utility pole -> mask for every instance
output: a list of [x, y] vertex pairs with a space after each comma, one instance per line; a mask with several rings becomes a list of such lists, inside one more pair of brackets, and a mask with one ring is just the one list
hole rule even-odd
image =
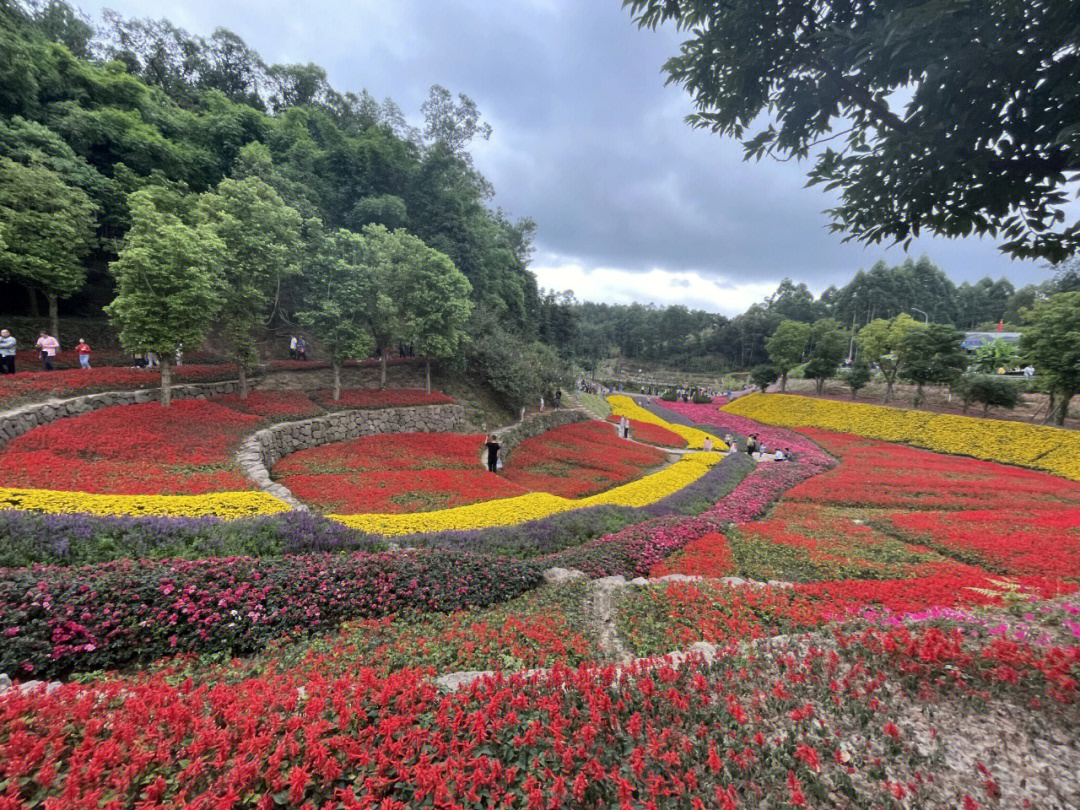
[[928, 314], [924, 311], [916, 307], [911, 307], [912, 310], [924, 316], [924, 324], [928, 324], [929, 319]]
[[852, 299], [853, 315], [849, 346], [848, 365], [853, 364], [854, 349], [855, 329], [857, 313], [857, 292], [853, 292]]

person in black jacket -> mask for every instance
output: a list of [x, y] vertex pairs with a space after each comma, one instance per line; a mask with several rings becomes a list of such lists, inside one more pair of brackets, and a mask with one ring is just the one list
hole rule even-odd
[[498, 457], [499, 451], [501, 447], [500, 443], [496, 440], [496, 435], [493, 433], [486, 444], [487, 452], [487, 463], [489, 471], [493, 473], [497, 473]]

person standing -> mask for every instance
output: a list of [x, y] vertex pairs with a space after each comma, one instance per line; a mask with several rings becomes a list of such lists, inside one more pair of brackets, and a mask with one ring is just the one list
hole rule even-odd
[[15, 374], [15, 360], [17, 341], [15, 337], [10, 334], [9, 330], [5, 329], [0, 330], [0, 374]]
[[290, 359], [295, 360], [297, 359], [297, 349], [298, 341], [297, 337], [294, 335], [290, 337], [289, 349], [289, 353]]
[[544, 410], [544, 400], [543, 396], [540, 396], [539, 401], [539, 411], [542, 413]]
[[758, 443], [756, 434], [752, 434], [748, 437], [746, 446], [747, 448], [747, 454], [752, 456], [758, 447]]
[[487, 452], [487, 464], [489, 472], [493, 473], [497, 473], [498, 469], [498, 465], [499, 453], [501, 446], [497, 440], [496, 435], [491, 433], [488, 441], [485, 445]]
[[297, 339], [296, 346], [297, 359], [305, 361], [307, 360], [306, 353], [306, 341], [301, 337]]
[[46, 371], [54, 370], [52, 362], [59, 348], [59, 343], [57, 339], [49, 335], [45, 331], [41, 331], [38, 339], [35, 345], [40, 351], [43, 364]]
[[630, 423], [627, 417], [623, 416], [620, 423], [621, 427], [622, 437], [624, 439], [629, 439], [630, 431]]
[[79, 341], [75, 348], [75, 351], [80, 363], [80, 367], [84, 369], [90, 369], [91, 367], [89, 362], [91, 349], [84, 338], [79, 338]]

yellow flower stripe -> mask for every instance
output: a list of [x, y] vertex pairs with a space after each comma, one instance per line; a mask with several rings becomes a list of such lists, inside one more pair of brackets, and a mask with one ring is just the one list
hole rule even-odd
[[117, 495], [32, 489], [0, 488], [0, 509], [16, 509], [55, 513], [86, 513], [115, 516], [213, 517], [229, 519], [278, 513], [291, 510], [288, 504], [266, 493], [258, 491], [238, 491], [197, 495]]
[[611, 405], [612, 411], [616, 415], [662, 427], [685, 438], [690, 449], [703, 449], [706, 438], [712, 438], [715, 449], [722, 452], [727, 450], [727, 445], [715, 435], [705, 431], [669, 422], [639, 406], [630, 397], [623, 395], [612, 395], [607, 397], [607, 401]]
[[1072, 480], [1080, 480], [1080, 433], [1061, 429], [1017, 422], [920, 411], [860, 403], [852, 403], [781, 394], [752, 394], [728, 403], [723, 410], [767, 424], [789, 427], [813, 427], [855, 434], [871, 438], [914, 445], [938, 452], [971, 456], [976, 458], [1044, 470]]
[[697, 480], [724, 457], [719, 452], [690, 454], [670, 467], [603, 493], [577, 500], [540, 492], [437, 511], [405, 514], [379, 514], [329, 515], [347, 526], [368, 532], [390, 536], [452, 530], [471, 530], [520, 524], [570, 510], [600, 505], [643, 506], [656, 502]]

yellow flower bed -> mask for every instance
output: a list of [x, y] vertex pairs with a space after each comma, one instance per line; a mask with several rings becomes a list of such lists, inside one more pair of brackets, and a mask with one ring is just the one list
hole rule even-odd
[[612, 395], [607, 397], [608, 402], [616, 415], [662, 427], [686, 439], [690, 449], [702, 449], [707, 438], [713, 438], [714, 449], [722, 452], [727, 450], [727, 445], [716, 436], [705, 431], [669, 422], [639, 406], [630, 397], [623, 395]]
[[291, 510], [289, 505], [267, 493], [255, 491], [241, 491], [195, 495], [114, 495], [46, 490], [0, 488], [0, 509], [16, 509], [55, 513], [89, 513], [98, 515], [121, 516], [210, 517], [228, 519], [272, 514]]
[[377, 514], [329, 515], [334, 519], [350, 527], [387, 536], [454, 530], [471, 530], [520, 524], [570, 510], [600, 505], [612, 505], [636, 507], [652, 504], [696, 481], [723, 458], [721, 452], [690, 454], [670, 467], [603, 493], [575, 501], [547, 493], [536, 493], [437, 511], [405, 514]]
[[940, 414], [853, 402], [843, 402], [780, 394], [752, 394], [738, 399], [724, 406], [723, 410], [767, 424], [789, 427], [813, 427], [854, 434], [887, 441], [904, 443], [940, 452], [961, 455], [1044, 470], [1072, 480], [1080, 480], [1080, 434], [1072, 431], [1011, 421], [987, 419], [949, 414]]

